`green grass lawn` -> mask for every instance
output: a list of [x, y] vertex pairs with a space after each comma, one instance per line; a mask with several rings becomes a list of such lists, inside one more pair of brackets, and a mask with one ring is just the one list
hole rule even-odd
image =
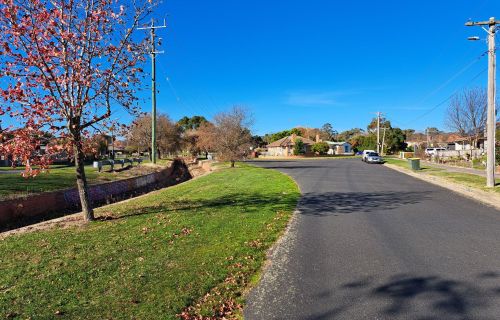
[[[0, 200], [30, 195], [31, 194], [59, 190], [69, 188], [76, 187], [76, 171], [75, 167], [62, 166], [52, 166], [48, 172], [43, 172], [33, 178], [24, 178], [17, 172], [8, 174], [4, 173], [0, 173]], [[84, 167], [89, 184], [99, 183], [127, 178], [138, 174], [151, 172], [151, 170], [145, 172], [136, 167], [132, 170], [126, 170], [122, 172], [113, 172], [109, 171], [109, 166], [105, 166], [100, 174], [91, 164]], [[157, 164], [162, 165], [167, 165], [168, 161], [163, 159]], [[12, 171], [13, 169], [4, 167], [1, 171]], [[143, 163], [142, 168], [148, 168]], [[14, 170], [23, 170], [23, 168], [17, 168]], [[121, 169], [120, 164], [116, 168]]]
[[[24, 195], [68, 188], [76, 186], [76, 178], [75, 167], [62, 167], [58, 166], [50, 169], [49, 172], [42, 173], [38, 176], [34, 178], [25, 178], [20, 175], [20, 173], [0, 174], [0, 199], [7, 197], [14, 197], [17, 195]], [[85, 167], [87, 178], [91, 181], [97, 178], [99, 174], [91, 165]], [[24, 170], [21, 168], [17, 168], [17, 169]]]
[[299, 157], [295, 157], [275, 156], [277, 157], [271, 156], [267, 156], [256, 158], [252, 158], [248, 160], [254, 161], [256, 161], [263, 160], [261, 161], [272, 160], [314, 160], [335, 159], [344, 159], [361, 158], [361, 156], [355, 155], [324, 155], [322, 156], [315, 156]]
[[0, 318], [34, 319], [174, 319], [183, 311], [191, 315], [222, 316], [214, 311], [229, 312], [243, 303], [243, 291], [256, 279], [264, 261], [267, 250], [283, 231], [299, 198], [298, 186], [288, 177], [276, 171], [243, 165], [232, 169], [226, 168], [195, 180], [126, 202], [98, 209], [97, 214], [108, 218], [82, 226], [65, 229], [40, 231], [8, 237], [0, 241]]
[[[500, 187], [497, 186], [500, 185], [500, 179], [496, 179], [497, 188], [486, 188], [486, 179], [485, 177], [474, 174], [447, 171], [444, 169], [423, 165], [421, 162], [422, 173], [427, 173], [430, 175], [441, 177], [449, 180], [453, 182], [462, 184], [469, 187], [476, 188], [488, 191], [500, 192]], [[385, 158], [386, 163], [392, 164], [409, 170], [411, 168], [406, 160], [397, 159], [391, 158]]]

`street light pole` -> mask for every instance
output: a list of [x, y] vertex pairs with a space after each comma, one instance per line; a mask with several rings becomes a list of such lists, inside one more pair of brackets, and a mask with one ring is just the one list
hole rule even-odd
[[[487, 156], [487, 170], [486, 174], [487, 178], [487, 187], [495, 187], [495, 141], [496, 123], [495, 100], [495, 81], [496, 83], [495, 74], [496, 65], [495, 60], [496, 60], [495, 49], [495, 34], [497, 25], [500, 25], [500, 20], [497, 22], [493, 16], [488, 21], [476, 22], [469, 21], [464, 25], [469, 26], [483, 26], [484, 30], [488, 33], [488, 91], [487, 126], [487, 142], [486, 146]], [[478, 40], [478, 37], [471, 37], [470, 40]], [[484, 26], [490, 27], [487, 30]]]
[[377, 153], [380, 153], [380, 122], [381, 112], [377, 112], [377, 149]]

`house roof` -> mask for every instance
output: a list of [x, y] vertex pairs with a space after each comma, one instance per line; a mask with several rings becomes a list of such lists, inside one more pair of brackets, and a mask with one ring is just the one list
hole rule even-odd
[[340, 146], [345, 144], [349, 144], [350, 146], [350, 143], [348, 142], [343, 141], [343, 142], [326, 141], [325, 141], [327, 144], [335, 146]]
[[[295, 145], [295, 143], [292, 138], [292, 136], [288, 136], [273, 142], [267, 145], [268, 149], [270, 147], [280, 147], [291, 146]], [[315, 142], [307, 138], [306, 138], [298, 136], [295, 138], [300, 138], [305, 145], [311, 145], [315, 143]]]

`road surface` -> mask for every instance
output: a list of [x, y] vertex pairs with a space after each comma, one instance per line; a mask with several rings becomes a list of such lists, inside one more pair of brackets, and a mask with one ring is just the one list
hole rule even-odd
[[500, 212], [496, 210], [442, 188], [418, 180], [380, 165], [363, 163], [358, 159], [324, 159], [326, 160], [256, 161], [256, 165], [278, 170], [292, 176], [298, 183], [303, 194], [296, 216], [289, 231], [274, 253], [270, 265], [259, 284], [249, 295], [244, 319], [426, 319], [500, 319]]

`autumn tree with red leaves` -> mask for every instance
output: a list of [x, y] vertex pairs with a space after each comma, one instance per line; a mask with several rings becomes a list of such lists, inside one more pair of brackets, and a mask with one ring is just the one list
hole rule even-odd
[[[0, 137], [0, 153], [11, 155], [14, 160], [19, 161], [26, 167], [25, 174], [33, 176], [41, 170], [47, 169], [53, 155], [62, 148], [73, 151], [76, 167], [76, 179], [85, 220], [94, 220], [94, 215], [90, 200], [84, 166], [84, 138], [92, 128], [109, 119], [113, 111], [121, 107], [132, 113], [138, 112], [136, 93], [142, 71], [138, 65], [145, 60], [146, 42], [133, 38], [133, 32], [150, 11], [152, 5], [147, 1], [141, 3], [130, 1], [128, 9], [112, 0], [0, 0], [0, 117], [11, 117], [14, 124], [4, 128]], [[42, 136], [47, 132], [58, 138], [57, 141], [66, 141], [65, 145], [54, 143], [47, 146], [44, 153], [39, 152]]]

